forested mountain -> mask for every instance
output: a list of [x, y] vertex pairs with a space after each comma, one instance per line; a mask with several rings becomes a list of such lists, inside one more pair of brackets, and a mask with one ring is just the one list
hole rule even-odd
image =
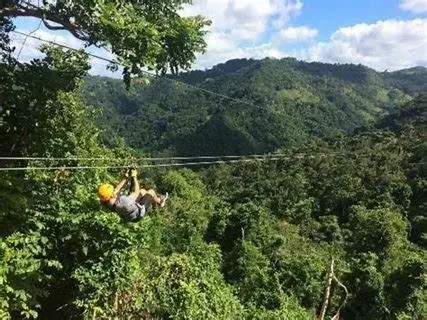
[[360, 65], [337, 65], [304, 62], [291, 58], [278, 60], [273, 59], [255, 60], [232, 60], [205, 71], [191, 71], [169, 79], [177, 80], [234, 98], [249, 102], [247, 104], [228, 100], [164, 78], [136, 81], [128, 92], [121, 81], [102, 77], [91, 77], [86, 79], [82, 94], [85, 102], [102, 110], [97, 122], [105, 131], [104, 140], [111, 144], [115, 135], [123, 136], [132, 147], [142, 149], [147, 152], [167, 152], [178, 155], [241, 154], [271, 152], [282, 146], [300, 146], [313, 138], [333, 137], [348, 132], [357, 127], [373, 123], [390, 111], [410, 100], [411, 96], [425, 89], [426, 68], [411, 69], [390, 73], [380, 73]]

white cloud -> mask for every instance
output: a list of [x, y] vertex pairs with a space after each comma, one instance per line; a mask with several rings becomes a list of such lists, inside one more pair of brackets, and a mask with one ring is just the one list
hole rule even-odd
[[[299, 0], [259, 0], [255, 5], [253, 0], [196, 0], [193, 5], [185, 9], [185, 14], [201, 14], [211, 19], [213, 23], [209, 29], [210, 33], [207, 38], [208, 47], [206, 54], [198, 57], [195, 68], [206, 68], [233, 58], [262, 58], [266, 56], [281, 57], [289, 55], [280, 48], [280, 44], [312, 40], [319, 34], [317, 30], [308, 26], [286, 26], [291, 19], [299, 15], [303, 7], [303, 2]], [[379, 70], [404, 68], [419, 65], [427, 65], [427, 19], [403, 20], [387, 20], [369, 24], [364, 23], [338, 29], [327, 42], [318, 42], [304, 49], [292, 52], [292, 55], [304, 60], [337, 63], [360, 63]], [[401, 0], [401, 7], [415, 12], [427, 11], [427, 0]]]
[[225, 9], [224, 14], [229, 18], [230, 22], [222, 25], [214, 25], [214, 30], [224, 30], [224, 26], [235, 40], [245, 40], [254, 41], [261, 34], [266, 31], [270, 15], [274, 14], [275, 9], [270, 0], [257, 0], [259, 1], [255, 6], [251, 0], [235, 0], [228, 2], [228, 5]]
[[401, 0], [401, 1], [400, 5], [401, 9], [410, 11], [414, 13], [420, 13], [427, 12], [427, 0]]
[[286, 53], [275, 47], [270, 43], [264, 44], [244, 47], [234, 46], [226, 51], [222, 51], [213, 52], [210, 54], [200, 55], [197, 60], [195, 67], [195, 69], [204, 69], [209, 68], [219, 63], [225, 62], [231, 59], [242, 58], [249, 58], [262, 59], [266, 57], [277, 58], [281, 58], [286, 56]]
[[300, 0], [289, 0], [285, 1], [278, 1], [276, 4], [278, 14], [277, 15], [273, 22], [273, 26], [277, 29], [283, 28], [287, 22], [291, 19], [301, 14], [301, 13], [303, 6], [303, 2]]
[[209, 33], [206, 39], [208, 46], [205, 55], [200, 55], [196, 63], [196, 68], [206, 68], [227, 60], [235, 58], [263, 57], [262, 54], [273, 56], [283, 56], [283, 53], [276, 47], [269, 44], [269, 40], [275, 32], [284, 27], [287, 22], [301, 13], [303, 5], [302, 0], [195, 0], [192, 5], [185, 7], [182, 12], [185, 15], [192, 15], [201, 14], [211, 20], [212, 24], [209, 28]]
[[304, 26], [300, 26], [302, 27], [290, 27], [283, 29], [279, 31], [279, 36], [280, 40], [287, 42], [293, 42], [310, 40], [315, 38], [318, 34], [318, 30], [316, 29]]
[[[254, 40], [268, 29], [271, 24], [274, 29], [280, 29], [292, 18], [298, 16], [301, 12], [303, 5], [302, 0], [257, 0], [256, 2], [253, 0], [195, 0], [192, 6], [185, 7], [184, 14], [201, 14], [206, 16], [213, 21], [211, 31], [216, 32], [221, 31], [236, 35], [236, 40]], [[242, 34], [246, 34], [246, 38], [238, 38]]]
[[209, 30], [214, 33], [226, 34], [232, 36], [234, 40], [240, 41], [243, 40], [254, 41], [268, 29], [271, 19], [280, 19], [284, 20], [299, 13], [299, 8], [303, 8], [300, 0], [257, 0], [256, 3], [252, 0], [196, 0], [193, 4], [185, 7], [183, 11], [183, 15], [191, 15], [200, 14], [205, 16], [212, 21], [212, 25]]
[[330, 42], [322, 42], [318, 43], [299, 55], [299, 58], [312, 61], [320, 61], [334, 63], [360, 63], [378, 70], [383, 70], [388, 69], [393, 70], [420, 65], [427, 66], [427, 19], [415, 19], [406, 21], [398, 20], [393, 20], [379, 21], [374, 24], [359, 24], [349, 27], [338, 29], [332, 36]]

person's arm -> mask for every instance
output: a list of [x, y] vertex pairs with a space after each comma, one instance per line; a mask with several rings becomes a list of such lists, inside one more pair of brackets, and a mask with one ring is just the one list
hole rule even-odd
[[131, 195], [135, 198], [135, 200], [139, 197], [140, 193], [140, 186], [139, 182], [137, 178], [137, 172], [134, 168], [131, 172], [131, 176], [133, 180], [133, 190]]
[[113, 192], [113, 195], [116, 196], [118, 195], [122, 188], [126, 185], [127, 179], [125, 178], [123, 178], [120, 183], [116, 186]]
[[108, 205], [111, 206], [109, 207], [114, 206], [114, 205], [117, 199], [117, 197], [123, 187], [125, 186], [127, 182], [127, 179], [128, 178], [124, 177], [115, 188], [112, 195], [108, 201]]
[[140, 191], [140, 185], [138, 180], [137, 177], [133, 177], [133, 182], [134, 188], [133, 192], [138, 193], [139, 195]]

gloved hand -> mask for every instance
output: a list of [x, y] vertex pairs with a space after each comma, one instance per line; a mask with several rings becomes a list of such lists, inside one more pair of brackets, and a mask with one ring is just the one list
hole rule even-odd
[[135, 169], [131, 169], [130, 172], [130, 176], [133, 178], [137, 178], [137, 170]]

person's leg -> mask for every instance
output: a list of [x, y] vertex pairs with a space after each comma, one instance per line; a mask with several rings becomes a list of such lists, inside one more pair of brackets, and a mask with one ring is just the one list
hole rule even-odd
[[155, 190], [151, 189], [148, 190], [142, 189], [140, 191], [140, 196], [143, 198], [149, 198], [153, 203], [154, 204], [160, 204], [162, 200], [161, 196], [156, 193]]

